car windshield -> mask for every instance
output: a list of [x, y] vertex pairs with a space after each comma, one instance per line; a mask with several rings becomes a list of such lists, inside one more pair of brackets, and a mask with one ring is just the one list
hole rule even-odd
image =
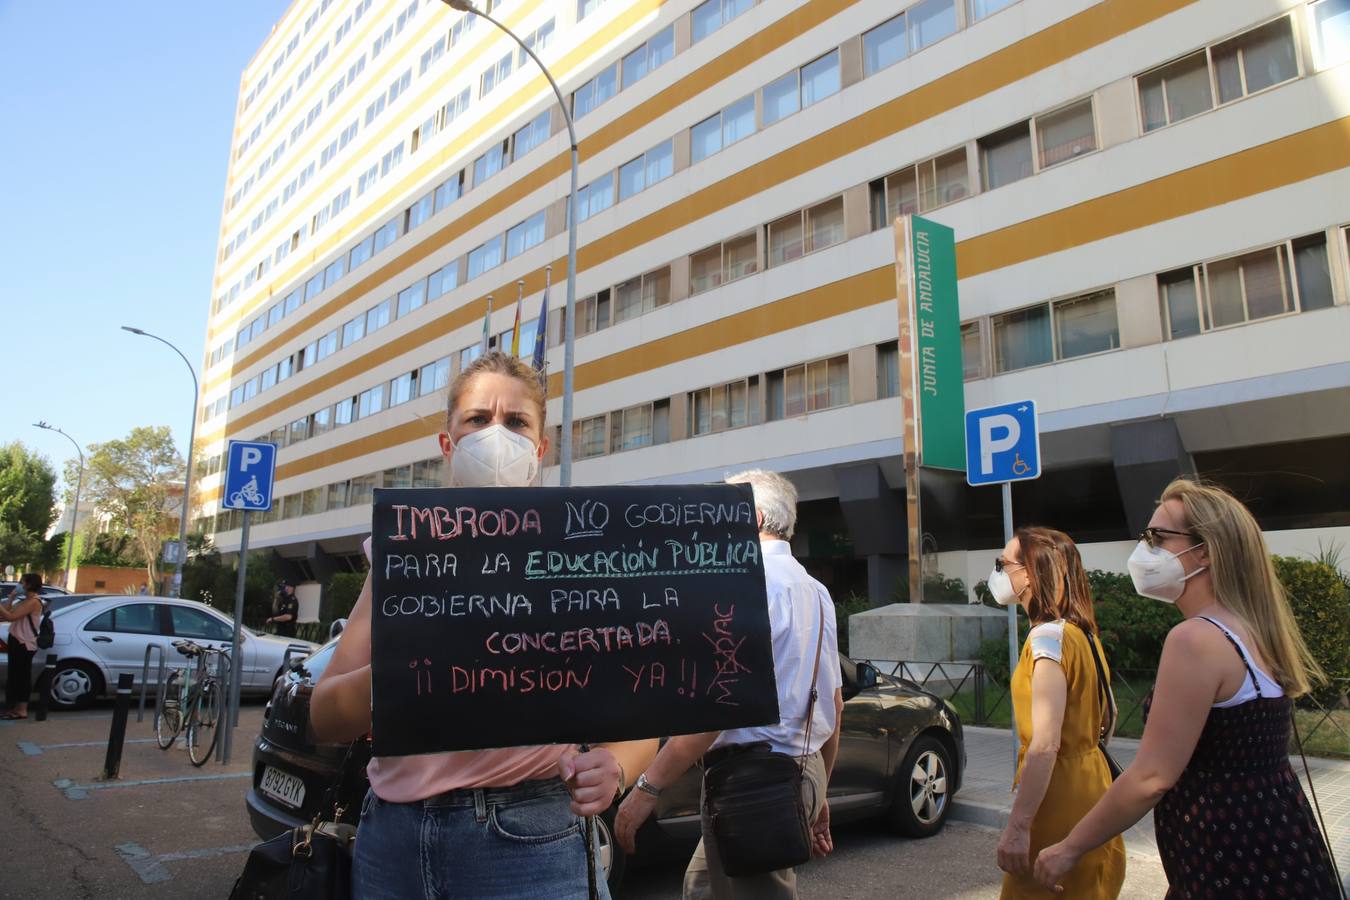
[[322, 675], [333, 656], [337, 645], [337, 641], [332, 641], [301, 662], [302, 666], [308, 674], [311, 682], [317, 682]]

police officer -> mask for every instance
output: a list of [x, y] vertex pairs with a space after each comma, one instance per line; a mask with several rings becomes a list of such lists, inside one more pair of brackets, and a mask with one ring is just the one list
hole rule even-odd
[[289, 582], [282, 580], [277, 584], [277, 590], [273, 603], [273, 615], [265, 621], [265, 625], [271, 625], [276, 634], [283, 637], [295, 637], [298, 615], [298, 601], [295, 595], [294, 588]]

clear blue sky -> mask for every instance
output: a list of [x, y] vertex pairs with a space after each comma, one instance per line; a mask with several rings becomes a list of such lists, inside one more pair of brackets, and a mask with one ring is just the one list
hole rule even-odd
[[0, 407], [9, 426], [0, 441], [20, 440], [49, 458], [58, 472], [75, 450], [62, 436], [31, 427], [39, 419], [58, 425], [83, 445], [122, 437], [137, 425], [168, 425], [185, 452], [191, 411], [191, 380], [181, 359], [163, 344], [118, 330], [122, 324], [136, 325], [172, 341], [199, 370], [240, 73], [287, 7], [287, 0], [231, 0], [215, 3], [136, 1], [121, 3], [58, 3], [45, 0], [0, 0], [0, 84], [5, 94], [0, 146], [0, 300], [10, 364], [0, 392]]

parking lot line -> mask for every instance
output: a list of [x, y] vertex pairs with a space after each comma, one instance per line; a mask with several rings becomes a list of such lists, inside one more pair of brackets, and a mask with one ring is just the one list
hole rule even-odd
[[86, 800], [89, 791], [96, 790], [189, 782], [214, 781], [249, 778], [253, 775], [251, 771], [227, 773], [165, 777], [126, 781], [118, 780], [77, 784], [70, 779], [63, 778], [54, 780], [53, 785], [64, 793], [68, 800]]
[[[98, 741], [72, 742], [41, 745], [27, 741], [20, 741], [16, 746], [27, 756], [34, 756], [41, 755], [44, 751], [51, 750], [73, 748], [106, 746], [108, 741]], [[147, 739], [136, 739], [123, 741], [126, 744], [138, 744], [155, 743], [156, 739], [149, 738]]]
[[252, 849], [253, 844], [245, 844], [153, 855], [141, 845], [129, 842], [117, 845], [113, 848], [145, 884], [160, 883], [171, 880], [172, 874], [164, 863], [185, 860], [200, 859], [246, 852]]

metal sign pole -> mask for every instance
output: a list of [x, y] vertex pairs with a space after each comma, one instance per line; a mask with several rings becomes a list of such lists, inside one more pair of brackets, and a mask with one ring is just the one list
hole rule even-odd
[[[1020, 744], [1017, 728], [1015, 708], [1012, 702], [1012, 675], [1017, 665], [1019, 656], [1019, 643], [1017, 613], [1017, 603], [1007, 605], [1009, 669], [1009, 702], [1010, 720], [1013, 750], [1013, 772], [1015, 781]], [[1011, 482], [1004, 481], [1002, 485], [1002, 502], [1005, 545], [1012, 540], [1014, 534], [1012, 496]]]
[[226, 765], [230, 763], [233, 731], [237, 723], [240, 689], [243, 671], [240, 655], [243, 614], [250, 512], [245, 508], [242, 513], [242, 523], [234, 616], [234, 627], [230, 661], [229, 696], [224, 715], [223, 756], [222, 762]]

